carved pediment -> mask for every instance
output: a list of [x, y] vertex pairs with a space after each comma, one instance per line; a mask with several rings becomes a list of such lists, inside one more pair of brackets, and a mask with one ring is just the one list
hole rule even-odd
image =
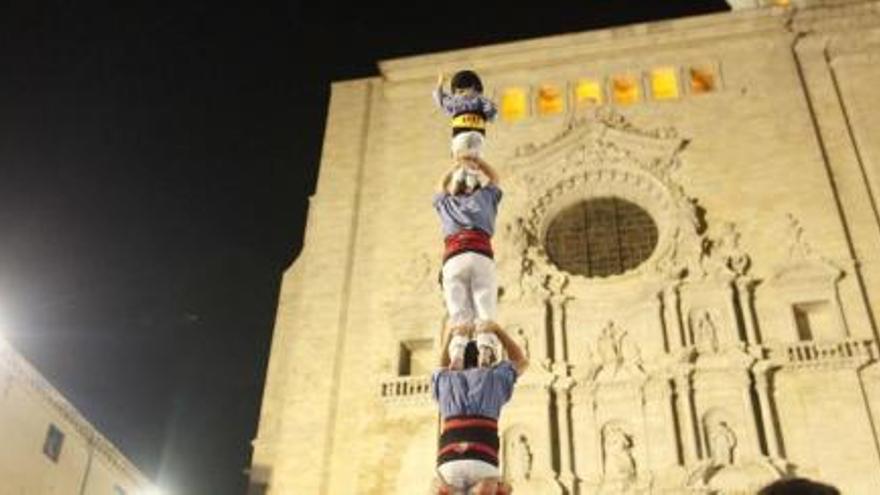
[[834, 286], [845, 274], [844, 270], [828, 259], [818, 254], [812, 246], [806, 239], [805, 230], [800, 221], [792, 215], [788, 213], [788, 245], [787, 250], [788, 262], [776, 270], [769, 280], [772, 285], [779, 286], [817, 285]]
[[819, 283], [824, 284], [834, 284], [843, 277], [844, 273], [840, 268], [830, 262], [818, 260], [812, 261], [806, 260], [787, 265], [777, 270], [773, 275], [770, 280], [774, 285], [794, 285]]
[[[679, 136], [677, 130], [671, 127], [655, 129], [646, 129], [635, 126], [616, 110], [609, 107], [600, 107], [589, 115], [581, 115], [570, 119], [559, 133], [546, 142], [538, 143], [527, 143], [517, 147], [509, 164], [514, 169], [527, 168], [531, 164], [562, 160], [567, 165], [581, 165], [589, 163], [591, 158], [614, 158], [630, 160], [648, 169], [655, 169], [660, 173], [667, 173], [678, 166], [677, 155], [689, 142]], [[583, 146], [583, 143], [592, 141], [601, 145], [594, 147]]]

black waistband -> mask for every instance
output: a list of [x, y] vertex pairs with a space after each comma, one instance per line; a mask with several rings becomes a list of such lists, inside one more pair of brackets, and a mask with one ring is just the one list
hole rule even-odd
[[447, 418], [444, 424], [444, 430], [439, 438], [437, 465], [454, 460], [480, 460], [498, 467], [498, 452], [500, 444], [497, 428], [497, 423], [496, 419], [477, 416], [461, 416], [454, 418]]
[[454, 126], [452, 129], [452, 136], [454, 137], [461, 133], [468, 132], [477, 132], [485, 136], [486, 132], [484, 128], [464, 127]]

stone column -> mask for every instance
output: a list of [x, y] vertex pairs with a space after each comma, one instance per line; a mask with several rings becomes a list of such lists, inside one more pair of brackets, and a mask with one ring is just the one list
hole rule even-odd
[[749, 372], [743, 369], [742, 381], [744, 416], [748, 424], [744, 425], [749, 429], [750, 435], [753, 440], [752, 444], [756, 454], [761, 455], [763, 454], [761, 447], [761, 437], [758, 425], [758, 419], [755, 415], [752, 405], [752, 397], [750, 392], [751, 380]]
[[[561, 365], [568, 366], [567, 353], [568, 348], [566, 339], [565, 324], [565, 316], [566, 304], [571, 299], [564, 295], [550, 295], [549, 300], [552, 315], [553, 347], [554, 362]], [[567, 368], [562, 376], [568, 376]]]
[[678, 372], [674, 379], [676, 390], [676, 396], [675, 405], [680, 424], [682, 447], [685, 465], [690, 465], [694, 464], [702, 457], [696, 436], [696, 426], [693, 414], [693, 405], [691, 395], [691, 371], [685, 369]]
[[570, 428], [571, 416], [571, 405], [570, 394], [571, 390], [576, 384], [575, 380], [565, 375], [554, 381], [553, 386], [557, 403], [557, 418], [559, 441], [559, 480], [568, 493], [577, 493], [576, 486], [577, 478], [574, 471], [573, 462], [573, 436]]
[[[679, 465], [683, 460], [679, 454], [678, 439], [676, 434], [674, 410], [675, 404], [672, 399], [671, 383], [666, 379], [661, 382], [651, 382], [644, 389], [644, 399], [643, 406], [646, 428], [646, 451], [650, 468], [664, 468]], [[651, 414], [656, 414], [659, 418], [651, 422], [651, 428], [647, 428], [649, 423], [647, 419]], [[664, 465], [655, 466], [653, 462], [654, 458]], [[655, 428], [659, 422], [662, 426], [662, 431]]]
[[674, 351], [687, 345], [687, 341], [679, 312], [679, 284], [667, 286], [663, 291], [662, 295], [664, 312], [663, 316], [667, 333], [667, 337], [670, 351]]
[[782, 448], [779, 441], [780, 437], [775, 424], [770, 393], [772, 387], [770, 377], [775, 370], [765, 363], [760, 363], [753, 368], [755, 379], [755, 387], [761, 412], [768, 452], [768, 456], [774, 459], [778, 459], [783, 457]]
[[747, 344], [751, 345], [755, 345], [759, 344], [757, 333], [755, 326], [755, 319], [754, 308], [752, 307], [751, 292], [754, 282], [749, 279], [738, 278], [734, 281], [736, 293], [740, 306], [741, 314], [745, 328], [745, 333], [747, 340]]

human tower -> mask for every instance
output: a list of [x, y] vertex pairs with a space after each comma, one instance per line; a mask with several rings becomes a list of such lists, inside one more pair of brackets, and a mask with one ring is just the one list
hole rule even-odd
[[437, 495], [509, 495], [513, 489], [502, 480], [499, 458], [498, 420], [503, 406], [510, 400], [516, 380], [526, 369], [528, 361], [520, 348], [496, 322], [498, 291], [492, 243], [498, 207], [502, 197], [497, 171], [482, 158], [488, 123], [496, 119], [497, 106], [483, 95], [483, 86], [478, 74], [464, 69], [452, 76], [449, 93], [445, 88], [445, 78], [441, 73], [433, 94], [436, 103], [452, 121], [451, 153], [453, 165], [442, 176], [433, 199], [433, 206], [439, 217], [444, 238], [444, 249], [441, 282], [448, 321], [443, 333], [439, 366], [432, 376], [433, 394], [439, 408], [442, 424], [437, 456], [437, 475], [431, 492]]

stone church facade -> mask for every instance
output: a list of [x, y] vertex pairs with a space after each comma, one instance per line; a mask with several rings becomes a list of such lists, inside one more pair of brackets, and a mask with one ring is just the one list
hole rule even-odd
[[848, 495], [880, 493], [880, 369], [877, 362], [880, 280], [880, 1], [805, 1], [782, 6], [739, 5], [731, 12], [381, 62], [379, 77], [333, 84], [319, 180], [311, 203], [304, 250], [284, 278], [251, 474], [254, 493], [381, 494], [426, 493], [433, 471], [438, 424], [428, 377], [437, 360], [445, 312], [437, 283], [442, 241], [430, 196], [448, 164], [448, 122], [434, 107], [429, 95], [438, 71], [475, 67], [501, 108], [501, 117], [488, 131], [486, 159], [500, 171], [503, 196], [494, 243], [500, 284], [499, 320], [527, 351], [531, 361], [500, 421], [502, 469], [518, 494], [747, 494], [775, 478], [798, 475], [833, 483]]

